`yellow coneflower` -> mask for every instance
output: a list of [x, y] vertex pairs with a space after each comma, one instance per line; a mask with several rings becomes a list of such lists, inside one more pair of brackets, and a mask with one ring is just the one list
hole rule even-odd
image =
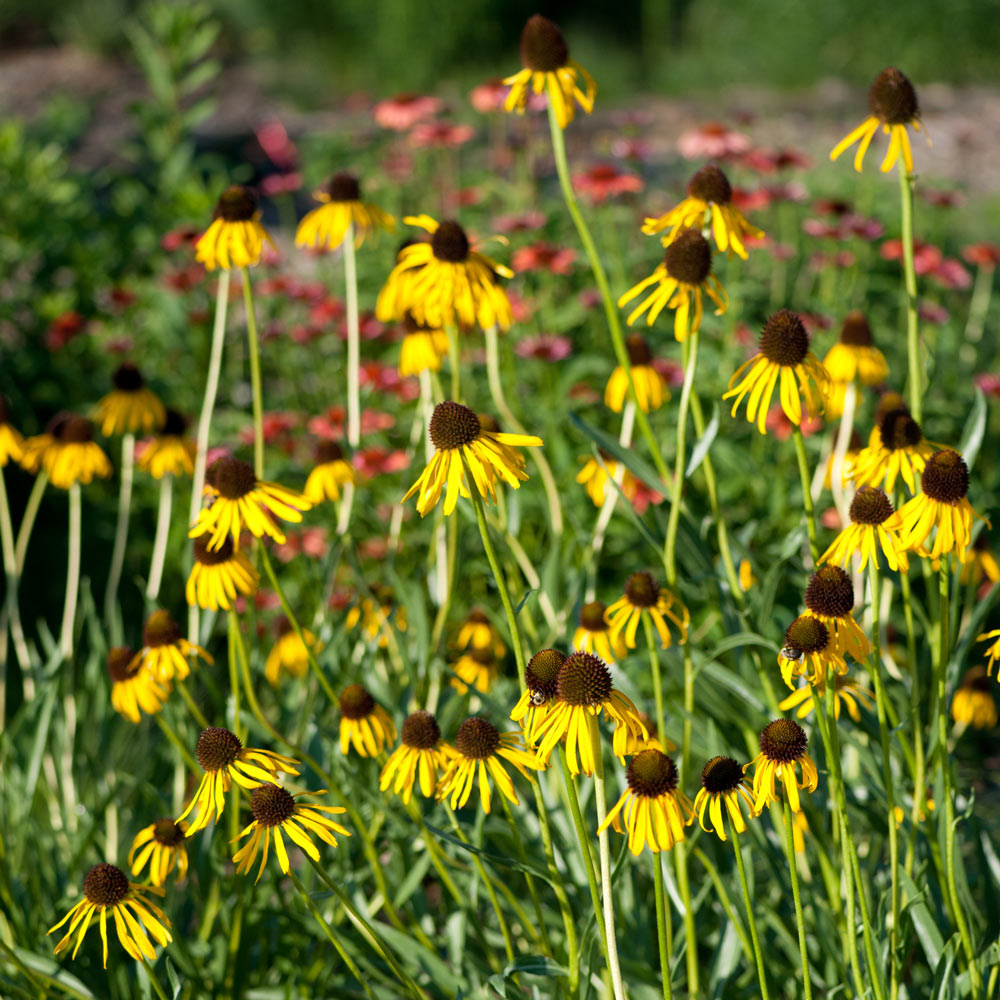
[[399, 321], [409, 312], [418, 323], [437, 329], [455, 325], [508, 328], [513, 321], [510, 301], [496, 277], [513, 278], [513, 271], [473, 248], [463, 228], [454, 220], [437, 221], [424, 214], [405, 217], [404, 222], [424, 229], [432, 235], [430, 241], [417, 241], [402, 248], [397, 255], [397, 262], [378, 298], [375, 315], [382, 322]]
[[537, 14], [527, 20], [521, 36], [520, 47], [522, 67], [520, 71], [504, 79], [503, 83], [511, 87], [504, 104], [505, 111], [521, 114], [525, 111], [530, 91], [547, 94], [560, 128], [564, 129], [573, 121], [576, 103], [588, 114], [592, 111], [596, 94], [596, 84], [588, 72], [578, 63], [569, 59], [569, 49], [561, 30], [551, 21]]
[[[706, 832], [715, 832], [722, 841], [727, 840], [721, 807], [725, 806], [731, 824], [738, 834], [746, 831], [746, 825], [742, 815], [741, 798], [747, 806], [751, 817], [755, 816], [754, 801], [742, 767], [733, 758], [725, 756], [715, 756], [707, 762], [701, 776], [702, 787], [694, 800], [693, 810], [698, 814], [700, 827]], [[711, 826], [705, 826], [705, 814], [707, 810]]]
[[[640, 334], [632, 333], [627, 337], [626, 344], [638, 406], [646, 413], [660, 408], [671, 397], [665, 379], [651, 364], [652, 356], [646, 339]], [[607, 383], [604, 397], [605, 405], [614, 412], [621, 413], [628, 395], [628, 375], [623, 366], [617, 366], [613, 371]]]
[[371, 694], [361, 684], [352, 684], [345, 688], [338, 697], [341, 716], [339, 731], [339, 741], [342, 754], [347, 755], [350, 745], [361, 757], [375, 757], [381, 754], [386, 745], [395, 741], [396, 731], [393, 721], [385, 709], [375, 701]]
[[186, 846], [187, 823], [178, 823], [170, 818], [161, 818], [138, 833], [133, 841], [128, 857], [128, 861], [133, 875], [138, 876], [148, 861], [150, 880], [154, 886], [162, 886], [176, 866], [178, 882], [186, 878], [189, 862]]
[[447, 334], [441, 329], [436, 329], [418, 323], [409, 311], [403, 318], [403, 324], [406, 331], [401, 344], [398, 372], [403, 377], [418, 375], [424, 371], [440, 371], [443, 359], [447, 355], [449, 347]]
[[76, 942], [71, 956], [74, 960], [95, 915], [98, 915], [103, 946], [103, 967], [107, 969], [108, 949], [107, 927], [109, 911], [113, 917], [119, 942], [131, 958], [141, 962], [144, 957], [155, 962], [156, 954], [149, 935], [162, 947], [173, 941], [169, 930], [170, 922], [159, 906], [147, 898], [147, 894], [164, 895], [164, 890], [158, 887], [141, 885], [131, 882], [122, 870], [108, 863], [101, 863], [90, 869], [83, 882], [83, 898], [73, 906], [63, 919], [47, 931], [51, 934], [70, 921], [69, 932], [55, 945], [54, 954], [58, 955], [68, 948], [72, 938], [76, 935]]
[[874, 344], [868, 319], [861, 310], [853, 310], [844, 317], [838, 342], [831, 347], [824, 359], [823, 363], [833, 382], [846, 384], [857, 378], [866, 386], [878, 385], [884, 381], [889, 371], [885, 356]]
[[991, 676], [994, 665], [1000, 658], [1000, 629], [995, 629], [978, 635], [975, 641], [980, 642], [995, 640], [987, 649], [984, 654], [987, 658], [987, 674]]
[[370, 587], [375, 600], [363, 595], [356, 605], [349, 610], [345, 620], [345, 627], [349, 632], [360, 623], [363, 632], [368, 640], [378, 639], [379, 648], [387, 648], [388, 640], [385, 630], [393, 626], [401, 632], [407, 631], [407, 624], [405, 608], [397, 605], [394, 593], [391, 587], [376, 583]]
[[175, 410], [168, 408], [165, 412], [165, 417], [161, 431], [137, 453], [136, 462], [139, 468], [147, 472], [156, 479], [161, 479], [165, 476], [189, 476], [193, 475], [196, 452], [196, 443], [184, 436], [187, 424], [183, 416]]
[[44, 466], [46, 455], [55, 450], [60, 435], [64, 426], [74, 415], [68, 411], [60, 411], [51, 418], [42, 434], [30, 436], [22, 442], [21, 456], [19, 460], [23, 469], [32, 474], [38, 473]]
[[338, 443], [331, 441], [321, 441], [316, 448], [316, 464], [308, 476], [303, 493], [312, 505], [318, 505], [325, 500], [336, 501], [340, 499], [342, 487], [346, 484], [355, 482], [355, 474], [351, 465], [345, 458], [342, 449]]
[[[958, 452], [948, 449], [937, 452], [928, 459], [921, 477], [921, 491], [899, 510], [901, 520], [900, 539], [902, 545], [932, 559], [954, 552], [961, 563], [967, 562], [973, 518], [978, 518], [967, 497], [970, 479], [967, 465]], [[927, 553], [923, 546], [933, 531], [935, 536], [932, 548]]]
[[175, 822], [179, 823], [197, 810], [187, 832], [188, 837], [206, 827], [213, 818], [222, 816], [225, 804], [225, 793], [229, 792], [234, 781], [243, 788], [251, 791], [263, 782], [277, 784], [277, 774], [282, 772], [297, 775], [296, 760], [270, 751], [245, 747], [237, 736], [225, 728], [209, 727], [201, 733], [197, 742], [195, 756], [205, 772], [192, 799]]
[[670, 227], [670, 232], [661, 237], [665, 247], [673, 242], [680, 232], [692, 229], [703, 230], [711, 223], [712, 234], [719, 251], [737, 255], [745, 260], [748, 256], [744, 241], [748, 236], [757, 239], [763, 237], [763, 231], [750, 224], [732, 202], [732, 188], [724, 172], [714, 164], [709, 164], [697, 171], [688, 182], [685, 199], [660, 218], [647, 218], [642, 227], [643, 234], [651, 235], [659, 233]]
[[[839, 721], [842, 703], [847, 707], [848, 714], [855, 723], [861, 723], [859, 702], [870, 712], [874, 707], [873, 693], [861, 687], [857, 680], [848, 674], [834, 676], [834, 693], [835, 718]], [[782, 711], [789, 711], [797, 707], [796, 716], [802, 720], [812, 712], [814, 707], [813, 686], [807, 682], [780, 702], [778, 708]], [[822, 681], [815, 686], [815, 698], [822, 700], [825, 690], [825, 682]]]
[[143, 627], [143, 647], [134, 658], [160, 683], [169, 682], [175, 677], [181, 681], [190, 674], [188, 659], [196, 655], [211, 664], [215, 661], [204, 648], [193, 644], [183, 637], [180, 627], [167, 610], [158, 610], [150, 615]]
[[190, 605], [210, 610], [229, 610], [238, 596], [252, 597], [256, 593], [259, 583], [259, 575], [244, 552], [235, 548], [232, 538], [225, 538], [221, 547], [215, 549], [209, 548], [209, 540], [204, 537], [194, 539], [194, 563], [186, 585], [186, 601]]
[[861, 556], [859, 571], [864, 571], [869, 559], [878, 562], [878, 549], [881, 548], [889, 567], [894, 571], [906, 571], [908, 564], [906, 545], [902, 539], [903, 522], [902, 511], [896, 512], [884, 490], [863, 486], [857, 492], [849, 508], [850, 525], [841, 531], [835, 540], [819, 559], [819, 563], [832, 562], [846, 567], [856, 553]]
[[[851, 474], [861, 452], [862, 448], [862, 438], [856, 429], [852, 428], [848, 445], [844, 454], [841, 470], [841, 485], [845, 487], [852, 478]], [[838, 385], [834, 383], [827, 401], [828, 411], [831, 416], [837, 415], [837, 406], [842, 412], [843, 402], [843, 394], [839, 393]], [[830, 454], [827, 464], [824, 479], [824, 489], [831, 490], [835, 454], [833, 450]]]
[[[56, 426], [51, 439], [40, 453], [41, 466], [47, 473], [52, 484], [58, 488], [67, 490], [76, 483], [89, 484], [94, 477], [107, 478], [112, 475], [112, 466], [104, 451], [93, 440], [93, 425], [89, 419], [69, 414], [64, 416]], [[28, 458], [28, 450], [26, 446], [24, 458]]]
[[[815, 764], [807, 752], [808, 739], [803, 729], [793, 721], [786, 719], [779, 719], [769, 723], [761, 732], [759, 737], [760, 753], [742, 769], [746, 772], [751, 767], [755, 768], [753, 780], [754, 811], [760, 813], [767, 804], [779, 800], [775, 788], [775, 778], [783, 784], [789, 805], [795, 813], [801, 810], [799, 790], [804, 788], [814, 792], [818, 786], [818, 774]], [[801, 766], [802, 780], [798, 780], [797, 770]]]
[[622, 307], [653, 285], [653, 291], [628, 315], [627, 322], [630, 326], [640, 316], [648, 311], [646, 322], [651, 326], [664, 308], [675, 309], [674, 332], [676, 340], [683, 341], [691, 334], [698, 332], [703, 315], [703, 292], [716, 304], [715, 315], [721, 315], [728, 307], [728, 298], [722, 284], [712, 272], [712, 255], [710, 245], [698, 231], [686, 230], [665, 248], [663, 260], [649, 277], [645, 278], [620, 297], [617, 304]]
[[806, 676], [809, 683], [815, 685], [825, 682], [829, 673], [846, 674], [848, 669], [828, 627], [817, 618], [807, 614], [795, 619], [786, 631], [783, 646], [778, 656], [778, 662], [784, 682], [790, 688], [794, 688], [792, 677]]
[[251, 810], [254, 820], [233, 839], [239, 840], [251, 834], [250, 840], [232, 856], [238, 874], [248, 873], [263, 845], [263, 854], [255, 883], [259, 881], [267, 862], [272, 837], [280, 869], [285, 875], [290, 871], [289, 859], [284, 840], [284, 834], [313, 861], [319, 862], [319, 852], [312, 839], [313, 834], [331, 846], [338, 846], [334, 833], [349, 837], [351, 832], [325, 815], [346, 813], [346, 808], [309, 803], [301, 804], [297, 801], [300, 797], [323, 795], [326, 791], [290, 793], [279, 786], [270, 783], [254, 787], [251, 798]]
[[204, 494], [211, 498], [211, 504], [200, 511], [188, 534], [192, 539], [210, 533], [209, 548], [219, 549], [228, 535], [236, 544], [244, 527], [257, 537], [270, 536], [280, 544], [284, 544], [287, 538], [275, 521], [275, 517], [295, 523], [302, 522], [302, 512], [310, 509], [313, 505], [305, 496], [275, 483], [256, 480], [252, 465], [230, 457], [224, 457], [216, 460], [207, 470]]
[[302, 629], [302, 638], [287, 619], [282, 619], [279, 628], [279, 637], [269, 653], [265, 665], [265, 676], [272, 686], [277, 686], [283, 672], [295, 677], [303, 677], [308, 671], [310, 650], [315, 656], [323, 649], [323, 645], [311, 631]]
[[111, 702], [114, 709], [134, 723], [140, 723], [142, 712], [151, 715], [159, 712], [169, 695], [169, 684], [163, 685], [153, 673], [148, 670], [130, 647], [113, 647], [108, 651], [106, 662], [109, 675], [112, 681]]
[[455, 646], [460, 650], [465, 650], [470, 648], [478, 650], [491, 650], [495, 659], [502, 659], [506, 652], [506, 647], [499, 631], [481, 608], [473, 608], [468, 614], [455, 639]]
[[890, 171], [901, 154], [908, 175], [913, 172], [913, 161], [907, 126], [920, 130], [920, 114], [916, 92], [911, 82], [897, 68], [891, 67], [879, 73], [869, 91], [869, 116], [834, 147], [830, 155], [831, 160], [836, 160], [842, 153], [856, 142], [861, 142], [854, 159], [854, 168], [861, 173], [863, 158], [872, 139], [880, 126], [890, 137], [889, 149], [880, 169], [883, 173]]
[[487, 693], [500, 673], [500, 665], [491, 649], [479, 649], [473, 648], [464, 652], [452, 666], [454, 674], [449, 683], [461, 694], [465, 694], [471, 687], [481, 694]]
[[953, 695], [951, 706], [951, 715], [956, 723], [979, 729], [991, 729], [997, 725], [998, 715], [996, 703], [987, 671], [980, 665], [967, 671]]
[[537, 742], [538, 727], [548, 713], [558, 691], [557, 683], [559, 671], [566, 658], [565, 654], [551, 648], [542, 650], [534, 654], [526, 666], [525, 673], [525, 688], [510, 715], [511, 719], [521, 725], [525, 745], [532, 746]]
[[434, 796], [442, 773], [446, 768], [456, 750], [442, 740], [440, 729], [436, 719], [430, 712], [419, 710], [405, 718], [401, 732], [401, 743], [389, 756], [380, 774], [380, 790], [385, 791], [391, 786], [393, 793], [400, 795], [404, 803], [409, 803], [415, 782], [419, 781], [420, 790], [425, 798]]
[[690, 621], [689, 610], [666, 588], [660, 587], [658, 582], [649, 572], [639, 572], [631, 575], [626, 582], [623, 596], [608, 607], [609, 638], [612, 643], [619, 643], [624, 630], [624, 645], [630, 649], [636, 648], [636, 634], [643, 614], [649, 615], [656, 629], [664, 650], [671, 646], [671, 636], [668, 621], [678, 630], [681, 644], [687, 642], [687, 631]]
[[6, 397], [0, 392], [0, 468], [6, 466], [10, 460], [20, 464], [23, 456], [24, 437], [10, 422], [10, 409]]
[[[621, 465], [607, 453], [600, 449], [600, 458], [592, 456], [586, 459], [576, 478], [576, 482], [584, 486], [587, 494], [596, 507], [601, 508], [610, 494], [608, 490], [615, 490], [611, 483], [618, 474]], [[634, 476], [628, 469], [624, 468], [619, 486], [623, 495], [631, 502], [637, 491], [637, 484]]]
[[164, 405], [148, 387], [139, 369], [132, 362], [123, 362], [112, 376], [113, 391], [101, 399], [96, 406], [96, 417], [101, 426], [101, 433], [106, 437], [111, 435], [142, 432], [151, 433], [163, 426], [166, 416]]
[[222, 193], [213, 212], [213, 221], [207, 230], [198, 240], [196, 246], [196, 260], [204, 265], [209, 272], [215, 269], [247, 268], [259, 262], [265, 240], [273, 246], [273, 240], [261, 224], [256, 195], [246, 187], [233, 184]]
[[871, 644], [852, 614], [854, 603], [854, 591], [851, 576], [840, 567], [828, 564], [818, 568], [807, 586], [804, 597], [807, 615], [815, 617], [827, 627], [837, 649], [842, 656], [849, 655], [858, 662], [864, 662], [871, 652]]
[[546, 765], [556, 745], [566, 737], [566, 758], [571, 774], [594, 774], [596, 757], [600, 750], [591, 728], [591, 719], [599, 717], [602, 712], [614, 723], [613, 752], [621, 761], [627, 753], [633, 752], [638, 743], [648, 738], [648, 731], [632, 701], [614, 687], [609, 669], [602, 659], [590, 653], [575, 652], [566, 657], [559, 669], [556, 680], [556, 695], [544, 717], [533, 728], [533, 738], [541, 740], [537, 751], [539, 761]]
[[297, 246], [310, 246], [334, 249], [340, 246], [344, 239], [349, 225], [353, 221], [355, 246], [360, 246], [369, 232], [378, 229], [393, 231], [395, 227], [395, 218], [371, 203], [361, 201], [359, 180], [349, 172], [339, 172], [330, 179], [325, 186], [313, 194], [314, 199], [323, 203], [308, 213], [298, 225], [295, 242]]
[[492, 723], [482, 717], [469, 717], [459, 728], [454, 741], [455, 753], [451, 758], [438, 786], [437, 795], [438, 800], [451, 799], [448, 803], [453, 810], [465, 806], [477, 780], [483, 812], [489, 815], [491, 804], [491, 777], [502, 795], [515, 805], [519, 803], [511, 778], [503, 764], [504, 760], [513, 765], [525, 778], [529, 778], [528, 768], [536, 770], [542, 767], [533, 755], [521, 748], [521, 733], [500, 733]]
[[460, 496], [470, 498], [463, 465], [467, 463], [474, 484], [480, 496], [488, 502], [496, 503], [496, 482], [499, 477], [516, 490], [529, 477], [523, 470], [523, 460], [515, 447], [542, 446], [542, 439], [533, 435], [501, 433], [486, 430], [474, 410], [455, 402], [445, 401], [435, 406], [428, 428], [431, 441], [435, 448], [434, 454], [417, 480], [402, 498], [403, 503], [417, 493], [417, 510], [423, 517], [437, 504], [443, 489], [447, 488], [444, 509], [445, 516], [452, 514]]
[[612, 665], [627, 654], [627, 648], [621, 637], [620, 630], [612, 637], [609, 610], [601, 601], [592, 601], [583, 605], [580, 610], [577, 629], [574, 633], [572, 645], [575, 650], [593, 653]]
[[598, 835], [610, 825], [619, 833], [627, 833], [629, 850], [637, 857], [647, 845], [653, 853], [671, 849], [676, 843], [685, 840], [684, 827], [693, 821], [693, 806], [678, 786], [678, 772], [673, 760], [659, 749], [649, 748], [640, 752], [630, 760], [626, 772], [627, 788], [598, 829]]
[[799, 316], [785, 308], [772, 315], [765, 324], [759, 340], [759, 352], [741, 366], [733, 375], [723, 399], [735, 397], [731, 413], [734, 418], [745, 397], [749, 395], [747, 418], [752, 424], [756, 418], [759, 433], [766, 434], [766, 420], [775, 386], [780, 382], [779, 397], [782, 409], [790, 421], [798, 427], [802, 422], [804, 401], [806, 416], [816, 418], [824, 411], [824, 398], [829, 388], [829, 377], [826, 370], [809, 348], [809, 337]]
[[913, 419], [905, 405], [894, 408], [885, 409], [872, 432], [869, 443], [849, 466], [845, 463], [845, 477], [855, 480], [859, 486], [883, 486], [889, 492], [893, 491], [897, 478], [901, 476], [911, 494], [916, 493], [916, 476], [923, 472], [927, 459], [940, 447], [924, 439], [920, 425]]

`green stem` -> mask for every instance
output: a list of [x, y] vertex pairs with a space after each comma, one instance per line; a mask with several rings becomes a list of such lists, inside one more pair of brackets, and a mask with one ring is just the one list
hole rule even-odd
[[161, 584], [169, 533], [173, 492], [173, 475], [167, 474], [161, 477], [154, 545], [146, 591], [146, 597], [149, 602], [155, 602], [158, 596]]
[[995, 270], [994, 266], [986, 266], [979, 264], [977, 271], [969, 308], [969, 312], [962, 343], [978, 343], [982, 337], [986, 320], [988, 314]]
[[915, 859], [917, 834], [921, 815], [924, 811], [926, 799], [925, 755], [924, 734], [921, 718], [921, 691], [911, 587], [908, 572], [900, 572], [900, 580], [905, 623], [907, 653], [910, 675], [910, 712], [914, 754], [913, 779], [913, 801], [911, 823], [905, 867], [906, 874], [912, 877]]
[[135, 439], [133, 434], [127, 432], [122, 439], [122, 463], [120, 477], [120, 488], [116, 530], [104, 598], [104, 617], [111, 634], [112, 644], [119, 645], [122, 640], [121, 616], [116, 606], [117, 596], [126, 550], [134, 474], [134, 451]]
[[[739, 834], [733, 823], [729, 822], [729, 828], [732, 839], [733, 848], [744, 899], [745, 909], [749, 926], [756, 964], [762, 1000], [769, 1000], [766, 974], [752, 902], [747, 881]], [[794, 848], [791, 857], [791, 862], [794, 867]]]
[[792, 810], [786, 798], [783, 802], [784, 819], [785, 847], [788, 858], [796, 918], [801, 965], [804, 979], [803, 983], [805, 1000], [812, 1000], [812, 988], [807, 949], [803, 911], [801, 900], [797, 867], [795, 855], [792, 822]]
[[65, 596], [59, 648], [63, 659], [70, 660], [73, 650], [73, 636], [79, 585], [81, 554], [81, 495], [79, 483], [74, 482], [69, 489], [69, 526], [67, 572]]
[[[529, 893], [533, 906], [538, 926], [538, 935], [545, 955], [552, 957], [553, 951], [546, 924], [545, 914], [542, 907], [535, 880], [531, 873], [525, 869], [524, 874]], [[518, 856], [523, 862], [528, 860], [518, 827], [506, 797], [501, 793], [499, 797], [509, 824]]]
[[372, 992], [357, 966], [333, 930], [332, 926], [327, 922], [294, 871], [290, 869], [288, 874], [310, 912], [344, 962], [350, 972], [361, 986], [367, 996], [375, 1000], [375, 996]]
[[[5, 605], [6, 614], [17, 657], [22, 670], [27, 670], [30, 665], [30, 657], [22, 626], [17, 592], [19, 577], [16, 562], [15, 545], [8, 497], [2, 470], [0, 470], [0, 544], [2, 551], [6, 590]], [[0, 686], [0, 723], [5, 719], [6, 674]], [[6, 636], [1, 636], [0, 641], [0, 661], [6, 667]]]
[[237, 649], [244, 649], [237, 615], [235, 609], [230, 609], [228, 613], [228, 658], [231, 693], [233, 701], [233, 730], [238, 737], [244, 738], [245, 734], [241, 735], [240, 730], [240, 690], [237, 657]]
[[661, 741], [665, 739], [666, 732], [659, 658], [653, 624], [649, 615], [644, 613], [641, 616], [645, 632], [650, 665], [653, 688], [656, 717], [657, 733]]
[[872, 674], [875, 687], [883, 763], [883, 774], [887, 804], [887, 825], [890, 855], [891, 879], [891, 925], [889, 929], [889, 957], [890, 997], [898, 996], [897, 977], [897, 945], [900, 914], [900, 895], [898, 873], [898, 832], [895, 814], [895, 804], [890, 745], [890, 731], [880, 643], [880, 580], [877, 560], [873, 558], [869, 563], [869, 583], [872, 624]]
[[901, 233], [906, 311], [908, 366], [908, 391], [912, 416], [919, 424], [922, 420], [922, 383], [919, 351], [917, 289], [914, 258], [913, 209], [913, 178], [900, 166], [899, 177], [901, 208]]
[[168, 1000], [166, 994], [154, 975], [151, 967], [145, 957], [140, 956], [140, 962], [153, 989], [159, 1000]]
[[664, 895], [662, 865], [662, 852], [658, 851], [653, 854], [654, 863], [653, 868], [654, 891], [657, 927], [657, 935], [661, 975], [663, 1000], [672, 1000], [672, 994], [670, 960], [670, 948], [668, 944], [668, 923], [672, 918], [666, 910]]
[[243, 297], [246, 316], [252, 396], [254, 435], [254, 469], [257, 480], [264, 480], [263, 404], [258, 334], [249, 268], [242, 268]]
[[209, 724], [204, 714], [203, 714], [194, 700], [184, 681], [179, 679], [175, 679], [175, 685], [181, 696], [196, 722], [202, 730], [209, 728]]
[[187, 747], [165, 719], [162, 712], [157, 712], [154, 717], [161, 730], [178, 751], [187, 767], [196, 776], [201, 776], [202, 770]]
[[637, 421], [650, 452], [651, 458], [664, 484], [670, 483], [669, 473], [646, 415], [638, 406], [631, 364], [624, 340], [618, 308], [612, 297], [605, 270], [587, 224], [580, 210], [570, 177], [563, 133], [550, 102], [548, 108], [548, 115], [554, 158], [560, 185], [566, 204], [585, 250], [601, 295], [612, 344], [618, 363], [627, 374], [629, 399], [637, 406]]
[[814, 566], [819, 558], [820, 552], [818, 542], [818, 535], [814, 508], [811, 493], [809, 467], [801, 427], [796, 425], [793, 429], [793, 435], [802, 491], [802, 497], [812, 560]]
[[461, 348], [458, 327], [454, 324], [445, 324], [445, 330], [448, 341], [450, 366], [451, 370], [451, 399], [456, 402], [461, 402]]
[[676, 436], [675, 468], [672, 486], [672, 499], [665, 544], [664, 557], [668, 585], [675, 588], [677, 580], [676, 555], [676, 536], [678, 530], [686, 464], [686, 450], [687, 420], [697, 362], [699, 337], [696, 332], [683, 342], [684, 378], [678, 412]]
[[343, 252], [347, 321], [347, 427], [348, 443], [352, 449], [357, 449], [360, 443], [360, 338], [354, 222], [349, 221], [342, 244]]

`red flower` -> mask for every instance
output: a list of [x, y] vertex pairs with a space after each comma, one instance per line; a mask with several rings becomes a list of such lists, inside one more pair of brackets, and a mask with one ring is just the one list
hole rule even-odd
[[48, 328], [45, 338], [46, 347], [50, 351], [56, 351], [61, 349], [83, 331], [86, 321], [81, 314], [73, 310], [69, 310], [62, 313], [53, 319]]
[[967, 245], [962, 249], [962, 257], [969, 263], [985, 269], [993, 269], [1000, 261], [1000, 245], [986, 242]]
[[390, 450], [379, 446], [360, 450], [355, 454], [354, 464], [359, 473], [368, 478], [381, 474], [392, 474], [408, 468], [410, 462], [405, 452], [401, 450]]
[[109, 295], [110, 301], [113, 306], [120, 308], [126, 308], [134, 303], [138, 300], [138, 296], [130, 290], [122, 286], [115, 286], [110, 290]]
[[272, 173], [261, 179], [259, 186], [261, 193], [269, 197], [276, 195], [293, 193], [302, 187], [302, 175], [297, 171], [286, 173]]
[[807, 168], [812, 166], [812, 160], [793, 149], [768, 150], [764, 149], [751, 149], [740, 160], [741, 164], [761, 174], [769, 175], [786, 169], [799, 168]]
[[546, 224], [546, 216], [538, 211], [530, 210], [524, 212], [497, 216], [493, 221], [492, 229], [500, 233], [511, 233], [524, 232], [540, 228]]
[[682, 386], [684, 378], [684, 373], [683, 366], [671, 359], [662, 357], [654, 357], [650, 366], [672, 387]]
[[327, 529], [320, 527], [310, 527], [298, 531], [290, 530], [286, 531], [287, 540], [285, 544], [275, 547], [275, 553], [278, 559], [284, 563], [291, 562], [299, 553], [309, 558], [320, 558], [327, 553], [329, 546]]
[[[774, 433], [778, 440], [785, 441], [791, 437], [794, 427], [781, 406], [777, 404], [768, 411], [766, 422], [767, 429]], [[804, 416], [800, 427], [805, 438], [822, 429], [823, 424], [821, 420]]]
[[475, 131], [471, 126], [440, 121], [419, 123], [414, 126], [409, 136], [410, 142], [417, 147], [451, 148], [456, 149], [469, 142], [475, 136]]
[[202, 233], [201, 229], [188, 225], [167, 232], [161, 239], [160, 244], [162, 249], [168, 252], [176, 251], [183, 248], [192, 250]]
[[[262, 430], [264, 442], [269, 445], [279, 444], [282, 451], [290, 455], [294, 449], [294, 442], [288, 433], [299, 425], [302, 419], [297, 413], [275, 411], [262, 414]], [[241, 429], [239, 436], [242, 443], [252, 446], [254, 439], [254, 426], [248, 426]]]
[[930, 273], [931, 278], [944, 287], [951, 289], [963, 290], [971, 287], [972, 277], [968, 270], [957, 260], [953, 258], [944, 258]]
[[443, 106], [442, 101], [435, 96], [404, 93], [380, 102], [375, 105], [373, 114], [375, 122], [382, 127], [401, 132], [410, 130], [414, 125], [435, 115]]
[[642, 191], [643, 183], [640, 177], [633, 173], [620, 170], [612, 164], [599, 164], [584, 172], [573, 176], [573, 182], [578, 191], [586, 196], [595, 204], [602, 203], [610, 198]]
[[316, 326], [328, 326], [342, 318], [345, 314], [345, 306], [340, 300], [332, 298], [326, 298], [310, 306], [309, 315], [309, 321]]
[[206, 271], [199, 265], [194, 264], [166, 272], [163, 279], [168, 288], [180, 293], [186, 292], [202, 284], [205, 278]]
[[255, 135], [263, 151], [275, 166], [281, 171], [286, 173], [297, 169], [299, 160], [297, 148], [288, 135], [287, 131], [281, 122], [275, 118], [255, 127]]
[[739, 156], [747, 152], [750, 147], [750, 140], [741, 133], [730, 130], [719, 122], [709, 122], [701, 126], [685, 131], [678, 140], [678, 150], [685, 159], [715, 159]]
[[634, 480], [634, 491], [631, 501], [633, 508], [638, 515], [642, 516], [651, 504], [657, 505], [663, 502], [664, 496], [649, 488], [643, 481], [636, 477]]
[[988, 396], [995, 398], [1000, 398], [1000, 374], [982, 373], [974, 377], [974, 382], [977, 387]]
[[469, 94], [470, 102], [476, 111], [484, 114], [498, 112], [503, 110], [506, 97], [510, 88], [499, 78], [495, 78], [475, 87]]
[[558, 247], [552, 244], [540, 241], [533, 244], [516, 250], [512, 257], [512, 267], [515, 272], [532, 271], [547, 271], [554, 274], [566, 275], [571, 272], [576, 253], [574, 249]]

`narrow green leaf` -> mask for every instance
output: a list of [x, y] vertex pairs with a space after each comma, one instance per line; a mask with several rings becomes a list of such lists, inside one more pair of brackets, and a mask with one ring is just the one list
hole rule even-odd
[[698, 468], [704, 460], [718, 432], [719, 426], [719, 405], [717, 401], [713, 405], [712, 417], [703, 434], [693, 448], [685, 473], [685, 478], [689, 478]]
[[981, 447], [985, 431], [988, 413], [985, 395], [981, 389], [976, 386], [973, 407], [965, 425], [958, 450], [963, 457], [971, 472]]
[[904, 909], [909, 915], [926, 958], [930, 967], [937, 968], [941, 959], [944, 943], [941, 933], [927, 905], [924, 893], [920, 892], [909, 876], [900, 871], [901, 885], [909, 901]]

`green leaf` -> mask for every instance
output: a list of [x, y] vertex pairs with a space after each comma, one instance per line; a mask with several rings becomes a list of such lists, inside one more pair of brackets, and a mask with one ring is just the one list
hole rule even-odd
[[666, 488], [654, 468], [632, 450], [623, 448], [617, 438], [591, 425], [574, 413], [569, 414], [570, 422], [615, 459], [621, 462], [651, 489], [662, 495]]
[[685, 473], [685, 478], [689, 478], [701, 464], [706, 456], [717, 434], [719, 427], [719, 405], [716, 401], [713, 405], [712, 417], [703, 434], [699, 439], [692, 451]]
[[965, 426], [959, 447], [959, 451], [971, 472], [978, 455], [983, 439], [988, 415], [985, 393], [976, 386], [973, 407]]
[[904, 909], [908, 912], [917, 936], [930, 967], [937, 968], [944, 948], [944, 942], [940, 931], [927, 905], [925, 894], [919, 891], [909, 876], [900, 871], [901, 885], [909, 901]]
[[718, 644], [708, 655], [709, 660], [716, 661], [725, 653], [733, 649], [745, 646], [761, 646], [777, 654], [779, 650], [778, 645], [760, 634], [753, 632], [740, 632], [729, 636]]
[[551, 884], [552, 876], [546, 868], [527, 863], [514, 858], [493, 853], [465, 842], [428, 822], [427, 829], [440, 839], [452, 844], [463, 850], [481, 857], [499, 865], [527, 872], [538, 878], [543, 879]]

